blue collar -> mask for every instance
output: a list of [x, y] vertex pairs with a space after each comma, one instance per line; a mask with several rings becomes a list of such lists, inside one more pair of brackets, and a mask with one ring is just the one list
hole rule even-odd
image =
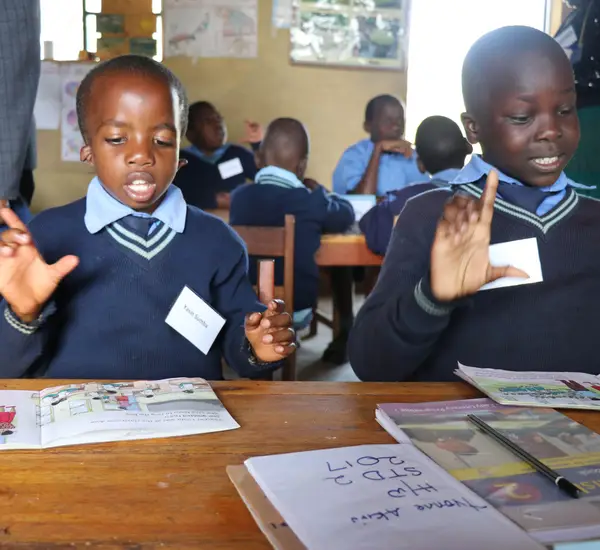
[[431, 175], [431, 179], [446, 182], [450, 182], [454, 180], [458, 175], [461, 171], [461, 169], [453, 168], [447, 168], [449, 169], [442, 170], [438, 172]]
[[[498, 173], [499, 181], [509, 184], [524, 186], [521, 182], [504, 174], [494, 167], [485, 161], [478, 155], [473, 155], [470, 161], [459, 173], [455, 178], [450, 181], [450, 185], [459, 185], [477, 182], [489, 174], [490, 170], [495, 169]], [[539, 188], [540, 191], [551, 193], [559, 192], [564, 190], [568, 187], [572, 187], [576, 189], [594, 189], [594, 186], [588, 186], [571, 181], [562, 171], [560, 175], [551, 186]]]
[[293, 173], [287, 170], [274, 166], [268, 166], [263, 168], [256, 174], [255, 181], [256, 184], [271, 184], [289, 188], [302, 188], [308, 190], [297, 176]]
[[191, 145], [183, 149], [187, 152], [210, 164], [216, 164], [219, 162], [230, 146], [231, 145], [226, 143], [218, 149], [211, 155], [207, 155], [200, 150], [195, 146]]
[[187, 211], [187, 206], [181, 191], [175, 185], [169, 185], [164, 198], [158, 207], [151, 215], [136, 211], [120, 202], [107, 192], [97, 176], [89, 183], [86, 199], [86, 209], [84, 220], [86, 227], [90, 233], [95, 234], [105, 227], [129, 215], [136, 215], [142, 217], [151, 217], [161, 221], [166, 225], [178, 233], [184, 233]]

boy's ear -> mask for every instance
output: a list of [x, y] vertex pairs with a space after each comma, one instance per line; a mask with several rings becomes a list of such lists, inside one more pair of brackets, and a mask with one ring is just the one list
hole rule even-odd
[[263, 153], [261, 148], [258, 149], [258, 150], [254, 152], [254, 156], [256, 167], [257, 165], [258, 170], [260, 170], [266, 166]]
[[466, 155], [471, 155], [473, 152], [473, 147], [469, 141], [465, 139], [465, 149]]
[[371, 134], [371, 123], [367, 121], [366, 120], [363, 124], [363, 128], [366, 133]]
[[423, 174], [427, 173], [427, 171], [423, 163], [420, 158], [417, 157], [417, 166], [420, 172]]
[[186, 159], [180, 158], [178, 161], [177, 171], [183, 167], [188, 164], [188, 160]]
[[93, 166], [94, 165], [92, 152], [91, 149], [90, 145], [85, 145], [81, 148], [80, 153], [80, 161], [82, 162]]
[[305, 158], [301, 159], [297, 167], [296, 172], [297, 177], [301, 180], [303, 180], [307, 169], [308, 162], [308, 158]]
[[470, 144], [475, 144], [479, 142], [479, 131], [478, 124], [475, 118], [469, 113], [462, 113], [461, 116], [461, 120], [466, 133], [467, 139]]

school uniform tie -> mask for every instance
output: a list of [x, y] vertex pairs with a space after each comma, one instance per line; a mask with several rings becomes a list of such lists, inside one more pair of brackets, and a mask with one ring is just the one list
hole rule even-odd
[[120, 220], [123, 226], [144, 239], [149, 235], [150, 229], [154, 223], [158, 221], [156, 218], [148, 217], [144, 217], [133, 215], [128, 215]]
[[[524, 209], [533, 214], [537, 214], [537, 210], [544, 200], [552, 196], [563, 192], [563, 190], [548, 192], [536, 187], [522, 186], [508, 183], [500, 181], [498, 187], [498, 196], [510, 203]], [[485, 180], [476, 183], [483, 190], [485, 186]]]

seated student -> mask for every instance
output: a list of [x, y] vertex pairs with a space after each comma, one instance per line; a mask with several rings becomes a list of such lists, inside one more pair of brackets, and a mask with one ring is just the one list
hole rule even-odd
[[457, 124], [449, 118], [442, 116], [432, 116], [425, 119], [418, 127], [415, 139], [415, 145], [419, 168], [422, 173], [432, 173], [431, 180], [388, 193], [386, 199], [370, 210], [361, 218], [359, 225], [366, 238], [367, 246], [376, 254], [384, 255], [391, 237], [395, 217], [399, 215], [409, 199], [423, 192], [440, 187], [447, 187], [449, 182], [455, 178], [464, 165], [465, 157], [473, 152], [471, 144], [464, 138]]
[[348, 148], [343, 154], [333, 174], [333, 191], [340, 194], [375, 194], [383, 197], [387, 192], [405, 187], [415, 182], [423, 181], [424, 178], [418, 167], [416, 157], [409, 143], [403, 139], [405, 123], [403, 106], [398, 99], [390, 95], [381, 95], [369, 100], [365, 113], [364, 130], [371, 135]]
[[[320, 245], [322, 233], [338, 233], [346, 231], [354, 222], [354, 214], [351, 204], [340, 197], [327, 192], [323, 187], [313, 180], [304, 178], [309, 156], [309, 139], [305, 128], [299, 121], [289, 118], [275, 119], [269, 126], [257, 155], [260, 168], [254, 185], [241, 186], [231, 194], [230, 224], [235, 225], [284, 226], [285, 214], [295, 215], [294, 294], [295, 324], [299, 329], [309, 323], [311, 310], [317, 304], [319, 281], [319, 272], [314, 257]], [[283, 266], [281, 261], [276, 261], [276, 284], [283, 284]], [[250, 275], [251, 281], [256, 281], [256, 259], [251, 257]]]
[[[254, 179], [257, 171], [253, 152], [244, 147], [227, 142], [227, 129], [223, 117], [211, 103], [200, 101], [191, 105], [189, 109], [188, 129], [186, 135], [191, 145], [181, 151], [180, 156], [188, 162], [177, 174], [174, 182], [181, 190], [187, 203], [203, 209], [229, 208], [229, 193], [238, 186]], [[246, 130], [252, 137], [258, 134], [255, 123], [246, 123]], [[254, 149], [259, 143], [252, 143]], [[255, 138], [260, 143], [260, 138]]]
[[[247, 255], [242, 242], [224, 222], [184, 203], [180, 190], [171, 184], [176, 171], [184, 162], [177, 158], [187, 115], [185, 91], [177, 78], [166, 68], [147, 57], [128, 55], [99, 64], [84, 78], [77, 92], [78, 121], [85, 141], [80, 158], [97, 170], [86, 197], [71, 204], [42, 212], [26, 227], [11, 209], [0, 210], [10, 229], [2, 234], [0, 249], [0, 292], [2, 296], [0, 326], [0, 376], [12, 378], [24, 375], [31, 367], [45, 369], [45, 375], [52, 378], [145, 379], [199, 376], [211, 379], [222, 378], [221, 357], [242, 376], [252, 376], [276, 367], [294, 348], [294, 334], [281, 303], [271, 302], [266, 312], [257, 300], [247, 276]], [[199, 332], [196, 322], [215, 333]], [[217, 316], [225, 322], [218, 334]]]
[[[458, 361], [468, 365], [501, 369], [557, 371], [580, 368], [590, 373], [600, 373], [595, 320], [600, 307], [600, 202], [577, 195], [576, 186], [562, 172], [578, 146], [579, 132], [573, 74], [568, 60], [558, 42], [540, 31], [527, 27], [504, 27], [481, 37], [471, 48], [463, 64], [463, 94], [467, 112], [462, 117], [469, 142], [482, 144], [483, 157], [475, 156], [453, 182], [457, 193], [441, 188], [410, 199], [397, 222], [377, 285], [357, 316], [348, 347], [353, 370], [362, 380], [405, 380], [438, 381], [457, 380], [453, 372]], [[489, 245], [532, 238], [536, 239], [544, 282], [480, 290], [484, 284], [506, 277], [528, 277], [524, 272], [511, 266], [490, 265]]]

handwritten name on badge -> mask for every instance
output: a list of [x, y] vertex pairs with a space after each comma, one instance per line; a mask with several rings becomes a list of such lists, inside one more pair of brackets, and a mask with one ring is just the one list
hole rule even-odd
[[225, 319], [189, 288], [185, 285], [166, 318], [164, 321], [205, 354], [209, 352], [220, 331], [225, 323]]
[[222, 180], [228, 179], [235, 176], [243, 173], [243, 167], [239, 158], [235, 158], [219, 164], [218, 167]]

